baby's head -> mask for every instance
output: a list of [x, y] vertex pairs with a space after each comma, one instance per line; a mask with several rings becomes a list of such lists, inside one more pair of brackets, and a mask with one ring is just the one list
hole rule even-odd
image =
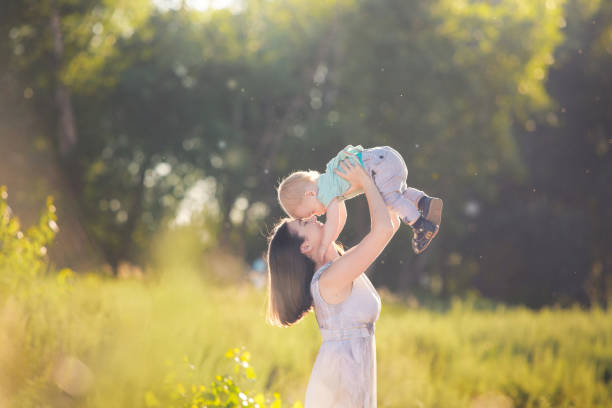
[[293, 173], [284, 179], [280, 184], [278, 188], [278, 198], [282, 208], [290, 217], [301, 219], [310, 217], [314, 215], [320, 215], [324, 214], [326, 210], [324, 205], [317, 199], [317, 180], [320, 174], [315, 171], [299, 171]]

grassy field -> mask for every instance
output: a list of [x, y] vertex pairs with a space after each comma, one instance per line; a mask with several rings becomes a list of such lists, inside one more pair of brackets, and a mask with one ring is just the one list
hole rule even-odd
[[[218, 374], [233, 373], [233, 365], [224, 355], [229, 348], [243, 347], [251, 354], [250, 362], [257, 376], [253, 382], [244, 384], [244, 390], [281, 394], [285, 407], [303, 398], [309, 374], [321, 341], [313, 314], [292, 328], [274, 328], [264, 324], [264, 292], [245, 284], [223, 286], [207, 284], [207, 279], [194, 273], [169, 272], [155, 281], [102, 279], [93, 275], [74, 278], [69, 274], [34, 279], [26, 288], [0, 298], [0, 406], [31, 407], [136, 407], [156, 404], [146, 395], [164, 395], [169, 380], [178, 387], [209, 383]], [[485, 311], [475, 310], [468, 303], [456, 301], [446, 313], [408, 307], [388, 296], [383, 296], [383, 309], [377, 325], [378, 399], [380, 407], [612, 407], [612, 311], [578, 309], [530, 311], [522, 308], [500, 308]], [[81, 362], [85, 368], [72, 364], [79, 374], [76, 379], [62, 379], [62, 363], [68, 360]]]

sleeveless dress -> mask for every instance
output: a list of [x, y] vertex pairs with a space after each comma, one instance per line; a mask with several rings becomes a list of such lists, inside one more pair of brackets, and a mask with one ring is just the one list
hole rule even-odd
[[316, 271], [311, 281], [310, 290], [313, 298], [314, 310], [323, 341], [315, 361], [309, 381], [305, 398], [305, 408], [375, 408], [377, 403], [376, 384], [376, 353], [374, 333], [375, 323], [379, 316], [381, 307], [380, 297], [367, 276], [363, 273], [353, 281], [353, 287], [350, 296], [339, 304], [329, 304], [321, 297], [319, 289], [319, 277], [332, 263], [327, 263]]

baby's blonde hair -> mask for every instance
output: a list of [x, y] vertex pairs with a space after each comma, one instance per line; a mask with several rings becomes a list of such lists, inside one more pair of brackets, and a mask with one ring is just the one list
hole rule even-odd
[[279, 203], [285, 212], [291, 217], [296, 218], [294, 211], [297, 206], [301, 203], [309, 183], [315, 180], [319, 174], [318, 172], [310, 170], [311, 171], [298, 171], [293, 173], [281, 181], [277, 190]]

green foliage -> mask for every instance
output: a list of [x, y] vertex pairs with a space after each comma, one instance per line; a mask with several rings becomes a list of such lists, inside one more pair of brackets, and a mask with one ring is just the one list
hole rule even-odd
[[[449, 198], [445, 233], [454, 242], [470, 232], [462, 217], [464, 203], [471, 199], [493, 204], [498, 197], [497, 178], [525, 175], [512, 132], [513, 115], [546, 107], [548, 101], [543, 85], [553, 49], [561, 38], [559, 31], [560, 3], [518, 0], [493, 4], [441, 1], [432, 4], [412, 1], [385, 0], [380, 2], [318, 1], [305, 6], [300, 2], [247, 2], [244, 11], [235, 15], [221, 10], [200, 14], [186, 10], [154, 12], [140, 31], [116, 43], [117, 55], [108, 59], [108, 67], [123, 66], [113, 84], [93, 94], [74, 88], [79, 126], [82, 130], [78, 166], [84, 175], [83, 203], [93, 232], [113, 262], [140, 254], [149, 244], [146, 237], [162, 228], [196, 180], [209, 176], [214, 179], [220, 241], [235, 246], [251, 259], [262, 250], [261, 222], [279, 214], [273, 187], [279, 178], [298, 168], [321, 168], [344, 144], [391, 144], [403, 153], [411, 173], [409, 183]], [[170, 165], [170, 174], [156, 175], [159, 164]], [[250, 208], [264, 208], [265, 218], [254, 216]], [[121, 208], [109, 211], [107, 203], [115, 199]], [[349, 223], [349, 233], [363, 232]], [[431, 266], [442, 271], [445, 260]]]
[[0, 186], [0, 277], [1, 287], [6, 293], [12, 293], [23, 285], [27, 285], [48, 269], [47, 248], [52, 242], [58, 229], [52, 196], [47, 198], [45, 209], [42, 213], [37, 225], [33, 225], [23, 232], [19, 220], [13, 213], [7, 202], [8, 194], [6, 186]]
[[[365, 144], [391, 144], [404, 154], [410, 173], [408, 185], [420, 185], [427, 190], [448, 197], [446, 231], [455, 240], [469, 232], [463, 216], [462, 203], [474, 198], [485, 203], [497, 201], [499, 176], [515, 178], [525, 175], [510, 125], [515, 115], [547, 106], [548, 98], [543, 88], [546, 69], [553, 61], [552, 54], [561, 37], [558, 22], [562, 8], [555, 2], [536, 2], [524, 0], [495, 2], [439, 1], [432, 4], [415, 1], [386, 0], [378, 2], [363, 2], [348, 30], [346, 48], [353, 51], [345, 57], [351, 62], [339, 67], [341, 83], [340, 116], [347, 116], [355, 131], [344, 137], [344, 141], [355, 139]], [[465, 189], [452, 188], [458, 183], [465, 185]]]
[[[253, 380], [257, 377], [249, 363], [250, 353], [243, 348], [232, 348], [225, 353], [226, 357], [234, 362], [234, 375], [217, 375], [210, 385], [204, 385], [193, 380], [193, 374], [195, 367], [185, 356], [183, 360], [184, 364], [182, 368], [187, 372], [188, 383], [177, 382], [177, 367], [169, 360], [167, 364], [172, 370], [166, 375], [164, 383], [166, 388], [164, 394], [159, 394], [149, 391], [145, 394], [145, 407], [182, 407], [186, 408], [201, 407], [221, 407], [282, 408], [282, 401], [278, 393], [273, 393], [273, 400], [268, 399], [261, 393], [250, 393], [244, 389], [243, 382]], [[291, 408], [301, 408], [302, 404], [298, 400]]]
[[[88, 0], [84, 1], [62, 0], [9, 0], [3, 3], [3, 11], [0, 15], [0, 26], [6, 35], [9, 58], [5, 61], [9, 69], [18, 73], [26, 78], [28, 83], [37, 90], [51, 94], [55, 85], [59, 81], [84, 92], [91, 92], [113, 85], [116, 74], [126, 65], [120, 64], [109, 68], [106, 61], [117, 54], [116, 43], [122, 39], [129, 38], [147, 19], [151, 12], [152, 4], [147, 0]], [[53, 61], [53, 53], [55, 42], [52, 31], [48, 28], [54, 10], [59, 13], [62, 36], [63, 57], [61, 61]]]

